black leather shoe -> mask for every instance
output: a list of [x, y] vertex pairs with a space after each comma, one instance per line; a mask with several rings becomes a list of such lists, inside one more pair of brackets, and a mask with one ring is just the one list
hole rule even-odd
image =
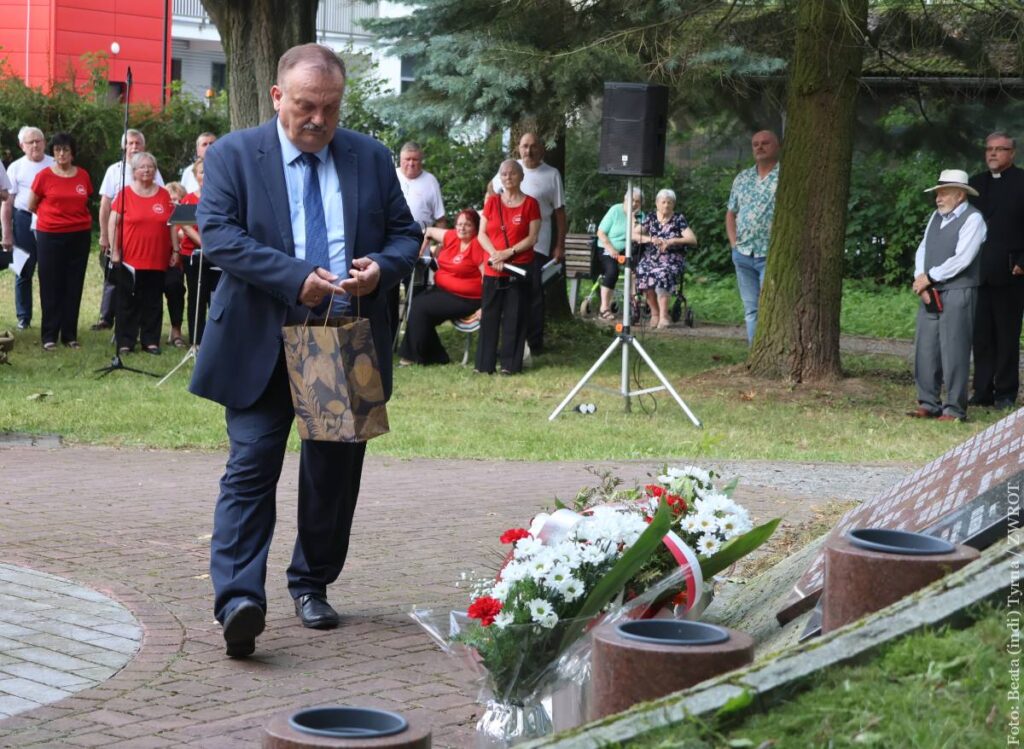
[[332, 629], [339, 625], [340, 617], [327, 601], [325, 595], [310, 593], [301, 596], [295, 599], [295, 609], [304, 627], [318, 629]]
[[226, 655], [235, 658], [251, 655], [255, 650], [255, 638], [265, 630], [265, 614], [259, 605], [251, 601], [246, 600], [233, 609], [224, 621], [223, 628], [223, 634], [226, 644]]

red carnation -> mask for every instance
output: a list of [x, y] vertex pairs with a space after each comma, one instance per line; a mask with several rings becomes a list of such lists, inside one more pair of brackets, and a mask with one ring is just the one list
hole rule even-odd
[[521, 528], [514, 528], [505, 531], [500, 538], [500, 542], [503, 544], [511, 544], [521, 539], [530, 537], [530, 534], [528, 530]]
[[665, 493], [665, 489], [659, 485], [655, 484], [649, 484], [644, 487], [648, 494], [654, 497], [659, 498]]
[[493, 623], [495, 618], [500, 612], [502, 608], [502, 603], [493, 597], [483, 596], [474, 601], [469, 607], [468, 612], [469, 617], [473, 618], [480, 619], [482, 627], [488, 627]]
[[669, 505], [673, 507], [679, 512], [685, 512], [687, 509], [687, 505], [684, 499], [680, 495], [672, 494], [668, 494], [666, 500]]

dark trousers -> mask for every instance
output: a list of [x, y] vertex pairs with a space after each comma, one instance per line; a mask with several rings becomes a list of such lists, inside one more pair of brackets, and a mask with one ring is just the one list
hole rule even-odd
[[500, 362], [502, 370], [511, 373], [521, 372], [528, 324], [533, 272], [531, 267], [526, 278], [484, 276], [481, 306], [481, 319], [476, 357], [476, 370], [485, 373], [494, 373], [499, 357], [499, 339], [500, 343]]
[[432, 287], [414, 295], [409, 318], [406, 323], [406, 331], [399, 353], [402, 358], [421, 364], [447, 364], [451, 360], [437, 333], [436, 327], [447, 320], [468, 316], [480, 308], [480, 300], [471, 299], [455, 295], [436, 287]]
[[[220, 278], [221, 272], [213, 269], [198, 252], [182, 259], [188, 294], [187, 299], [187, 309], [190, 343], [196, 345], [200, 345], [206, 323], [206, 318], [212, 294], [215, 289]], [[200, 264], [202, 269], [200, 278]]]
[[70, 343], [77, 340], [78, 320], [92, 234], [86, 231], [61, 233], [37, 232], [37, 251], [41, 308], [42, 308], [41, 343], [56, 342]]
[[31, 228], [32, 213], [16, 208], [13, 218], [14, 243], [27, 252], [29, 256], [15, 280], [15, 309], [17, 319], [26, 325], [31, 323], [33, 311], [32, 279], [37, 263], [37, 244], [36, 237]]
[[530, 284], [529, 291], [530, 295], [526, 339], [532, 352], [537, 353], [543, 351], [544, 339], [545, 311], [545, 296], [542, 284], [542, 266], [548, 262], [550, 258], [535, 252], [532, 269], [532, 273], [527, 277]]
[[115, 320], [117, 304], [116, 298], [117, 294], [117, 271], [111, 268], [109, 259], [105, 253], [101, 251], [98, 258], [104, 274], [104, 279], [99, 314], [99, 320], [112, 326]]
[[134, 348], [137, 338], [143, 347], [159, 346], [162, 324], [163, 304], [162, 300], [165, 272], [154, 270], [135, 270], [134, 283], [130, 272], [122, 266], [114, 272], [119, 276], [117, 290], [116, 338], [118, 347]]
[[601, 284], [604, 288], [615, 289], [620, 271], [620, 263], [615, 259], [608, 255], [601, 255], [601, 261], [602, 267]]
[[1019, 388], [1019, 367], [1020, 347], [1019, 342], [1024, 312], [1024, 286], [1015, 282], [1007, 285], [984, 285], [979, 287], [973, 341], [974, 372], [973, 385], [974, 400], [982, 404], [991, 404], [996, 401], [1016, 401]]
[[[244, 409], [225, 409], [230, 450], [214, 514], [210, 570], [215, 593], [215, 616], [220, 621], [245, 598], [266, 609], [265, 583], [267, 558], [276, 520], [276, 490], [294, 414], [282, 353], [266, 390], [254, 404]], [[302, 441], [298, 490], [298, 533], [287, 575], [289, 591], [294, 599], [308, 593], [322, 594], [339, 576], [347, 555], [350, 531], [358, 495], [366, 443], [345, 443]]]
[[184, 271], [180, 266], [172, 266], [165, 272], [163, 293], [166, 299], [169, 318], [171, 327], [181, 329], [185, 308], [185, 299], [186, 293]]

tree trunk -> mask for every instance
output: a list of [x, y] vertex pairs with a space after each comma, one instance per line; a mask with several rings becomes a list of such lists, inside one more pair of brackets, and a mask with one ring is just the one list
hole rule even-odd
[[787, 99], [787, 124], [773, 226], [756, 334], [749, 360], [750, 371], [756, 375], [800, 382], [830, 380], [841, 376], [839, 342], [844, 243], [856, 102], [863, 55], [868, 0], [799, 0], [795, 48]]
[[294, 45], [316, 41], [316, 16], [319, 0], [201, 0], [218, 30], [227, 60], [229, 103], [231, 127], [236, 129], [254, 126], [270, 118], [274, 112], [268, 90], [275, 81], [278, 58]]

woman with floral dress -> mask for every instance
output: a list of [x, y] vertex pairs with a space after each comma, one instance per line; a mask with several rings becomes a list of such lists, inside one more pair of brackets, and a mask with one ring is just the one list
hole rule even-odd
[[686, 246], [697, 246], [697, 238], [682, 213], [675, 212], [676, 194], [671, 189], [662, 189], [656, 194], [656, 212], [646, 217], [640, 226], [634, 229], [633, 241], [646, 245], [638, 262], [636, 272], [637, 290], [644, 293], [651, 311], [651, 326], [655, 328], [667, 328], [670, 323], [670, 299], [677, 291], [681, 275], [685, 266]]

